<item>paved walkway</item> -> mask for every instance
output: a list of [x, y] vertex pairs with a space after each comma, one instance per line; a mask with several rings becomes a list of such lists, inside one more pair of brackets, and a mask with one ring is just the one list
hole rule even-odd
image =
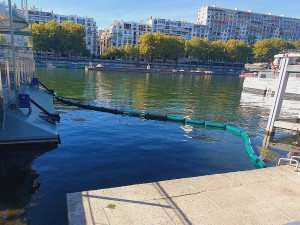
[[300, 220], [300, 172], [295, 172], [294, 167], [288, 166], [280, 166], [271, 168], [196, 177], [172, 180], [113, 188], [79, 192], [67, 194], [67, 202], [69, 221], [70, 225], [85, 224], [108, 224], [112, 225], [133, 224], [141, 225], [144, 224], [159, 224], [163, 225], [186, 224], [267, 224], [285, 224]]

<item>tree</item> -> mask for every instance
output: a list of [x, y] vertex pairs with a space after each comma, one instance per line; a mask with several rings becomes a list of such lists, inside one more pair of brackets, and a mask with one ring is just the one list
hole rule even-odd
[[136, 59], [140, 57], [140, 51], [138, 46], [134, 46], [132, 52], [132, 56], [135, 60]]
[[246, 63], [249, 55], [252, 51], [252, 50], [249, 44], [242, 41], [231, 39], [225, 45], [226, 53], [230, 60], [235, 62]]
[[210, 45], [209, 54], [209, 59], [213, 61], [223, 61], [225, 56], [225, 45], [222, 41], [218, 40], [217, 41], [213, 41]]
[[197, 37], [193, 38], [190, 41], [186, 42], [186, 49], [187, 55], [191, 56], [191, 57], [200, 61], [205, 61], [208, 59], [209, 53], [209, 41], [206, 37], [206, 39], [201, 39]]
[[124, 48], [124, 53], [127, 59], [128, 58], [133, 59], [137, 59], [139, 56], [139, 48], [138, 46], [134, 46], [128, 43], [127, 42]]
[[6, 39], [3, 37], [4, 36], [0, 34], [0, 45], [6, 45], [7, 43]]
[[173, 61], [178, 61], [178, 59], [184, 56], [184, 54], [185, 42], [183, 37], [171, 36], [169, 36], [165, 35], [164, 37], [165, 41], [164, 39], [163, 57], [166, 59], [175, 60]]
[[265, 40], [258, 41], [254, 44], [253, 51], [255, 60], [259, 62], [267, 62], [274, 58], [274, 54], [275, 55], [279, 53], [285, 49], [293, 49], [295, 48], [295, 44], [292, 44], [294, 43], [281, 39], [283, 38], [276, 39], [270, 38], [272, 39], [263, 39]]
[[121, 47], [117, 48], [114, 46], [110, 46], [112, 47], [109, 47], [103, 55], [104, 58], [111, 58], [111, 59], [115, 57], [116, 57], [120, 58], [124, 56], [124, 49]]
[[297, 40], [293, 43], [296, 49], [300, 49], [300, 40]]
[[62, 38], [62, 44], [65, 52], [73, 55], [77, 55], [81, 53], [85, 50], [86, 47], [84, 42], [85, 32], [84, 27], [80, 24], [75, 24], [71, 21], [72, 22], [64, 22], [60, 25], [62, 26], [60, 34]]
[[124, 49], [121, 47], [120, 46], [117, 50], [117, 57], [122, 58], [125, 54]]
[[33, 32], [33, 46], [35, 51], [49, 51], [51, 50], [49, 44], [48, 39], [49, 41], [49, 31], [46, 29], [45, 24], [46, 23], [41, 23], [39, 24], [33, 24], [32, 28]]
[[86, 47], [84, 42], [85, 32], [84, 27], [80, 24], [75, 24], [72, 22], [63, 22], [62, 24], [52, 21], [47, 23], [33, 24], [32, 28], [33, 36], [33, 42], [34, 40], [33, 46], [35, 51], [52, 51], [57, 54], [63, 54], [74, 55], [76, 56], [80, 54], [82, 55], [86, 55]]
[[124, 53], [126, 58], [131, 58], [132, 60], [133, 50], [134, 49], [133, 45], [132, 45], [127, 42], [124, 48]]
[[144, 34], [141, 36], [140, 37], [138, 41], [139, 43], [139, 50], [141, 55], [149, 59], [152, 57], [154, 57], [156, 52], [155, 51], [155, 39], [153, 34], [149, 32], [149, 33]]

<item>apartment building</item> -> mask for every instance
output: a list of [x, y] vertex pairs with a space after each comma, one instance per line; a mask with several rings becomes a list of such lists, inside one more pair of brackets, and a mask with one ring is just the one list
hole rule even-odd
[[98, 28], [93, 18], [75, 16], [71, 15], [69, 16], [57, 14], [54, 14], [53, 11], [49, 12], [45, 12], [34, 7], [29, 10], [28, 11], [28, 21], [33, 24], [36, 23], [42, 23], [40, 22], [46, 23], [52, 20], [56, 22], [61, 23], [65, 21], [72, 21], [75, 23], [83, 25], [84, 28], [86, 33], [85, 40], [87, 48], [91, 53], [92, 54], [98, 55]]
[[166, 35], [176, 36], [180, 36], [184, 38], [185, 40], [189, 40], [194, 37], [206, 38], [208, 35], [208, 31], [207, 26], [205, 26], [188, 22], [182, 21], [175, 21], [163, 19], [154, 19], [151, 17], [147, 22], [148, 27], [150, 27], [152, 33], [160, 32]]
[[251, 44], [267, 38], [282, 38], [292, 42], [300, 39], [300, 18], [290, 18], [283, 15], [279, 16], [272, 15], [271, 13], [265, 14], [252, 12], [251, 10], [247, 11], [241, 11], [236, 8], [234, 9], [229, 9], [219, 8], [215, 5], [211, 6], [203, 6], [198, 12], [197, 24], [208, 26], [208, 37], [211, 41], [220, 40], [225, 42], [231, 39], [236, 39], [247, 42]]
[[99, 55], [103, 55], [106, 51], [109, 46], [110, 40], [109, 31], [110, 33], [109, 29], [105, 29], [107, 30], [99, 30], [98, 35], [98, 43], [99, 49], [98, 53]]
[[100, 39], [99, 37], [100, 54], [105, 53], [107, 48], [112, 46], [119, 47], [125, 47], [126, 43], [138, 45], [138, 40], [140, 36], [148, 32], [155, 33], [159, 32], [165, 34], [165, 35], [180, 36], [184, 37], [185, 40], [189, 40], [194, 37], [204, 38], [208, 37], [208, 31], [207, 26], [200, 25], [187, 22], [166, 20], [167, 19], [153, 19], [151, 16], [145, 24], [144, 21], [134, 22], [114, 21], [108, 30], [102, 32]]
[[138, 40], [140, 36], [148, 32], [151, 32], [151, 28], [150, 28], [146, 26], [148, 25], [143, 22], [145, 21], [135, 22], [114, 21], [110, 28], [108, 33], [109, 37], [109, 45], [112, 46], [121, 47], [125, 47], [126, 43], [132, 44], [134, 45], [138, 45]]

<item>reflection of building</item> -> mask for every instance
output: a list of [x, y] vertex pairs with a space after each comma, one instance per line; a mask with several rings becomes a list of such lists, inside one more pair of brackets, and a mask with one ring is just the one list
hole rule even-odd
[[267, 14], [255, 13], [250, 10], [248, 11], [241, 11], [236, 8], [234, 9], [229, 9], [219, 8], [214, 5], [212, 6], [204, 6], [198, 10], [198, 14], [197, 23], [199, 24], [208, 26], [209, 32], [208, 38], [212, 41], [219, 40], [225, 42], [231, 39], [238, 39], [252, 44], [257, 41], [268, 38], [282, 38], [289, 41], [300, 40], [300, 18], [290, 18], [283, 15], [279, 16], [275, 16], [270, 13]]
[[43, 22], [46, 23], [52, 21], [52, 20], [56, 22], [61, 23], [65, 21], [71, 21], [75, 23], [83, 25], [84, 28], [86, 33], [85, 40], [87, 48], [91, 53], [92, 54], [96, 54], [97, 56], [98, 48], [98, 40], [97, 42], [98, 34], [98, 28], [93, 18], [75, 16], [71, 15], [70, 16], [55, 14], [53, 12], [46, 12], [33, 7], [28, 12], [28, 21], [33, 24], [34, 23], [39, 23]]

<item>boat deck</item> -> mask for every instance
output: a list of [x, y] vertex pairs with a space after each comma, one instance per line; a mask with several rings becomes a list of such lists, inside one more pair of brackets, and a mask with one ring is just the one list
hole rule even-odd
[[300, 220], [300, 188], [300, 172], [295, 172], [294, 167], [290, 166], [282, 166], [269, 168], [196, 177], [164, 181], [113, 188], [79, 192], [67, 194], [67, 206], [68, 210], [69, 224], [73, 225], [86, 224], [108, 224], [112, 225], [117, 224], [162, 224], [166, 225], [179, 224], [284, 224]]
[[[31, 111], [27, 108], [21, 108], [18, 110], [14, 109], [11, 104], [14, 99], [14, 90], [4, 93], [7, 102], [5, 105], [4, 119], [3, 129], [0, 129], [0, 145], [28, 144], [41, 143], [58, 143], [58, 134], [57, 129], [55, 124], [47, 121], [43, 118], [44, 115], [41, 110], [37, 107], [31, 103]], [[33, 87], [27, 84], [22, 84], [19, 90], [20, 94], [29, 94], [31, 99], [32, 99], [50, 113], [54, 114], [54, 107], [53, 100], [52, 96], [42, 89]]]

